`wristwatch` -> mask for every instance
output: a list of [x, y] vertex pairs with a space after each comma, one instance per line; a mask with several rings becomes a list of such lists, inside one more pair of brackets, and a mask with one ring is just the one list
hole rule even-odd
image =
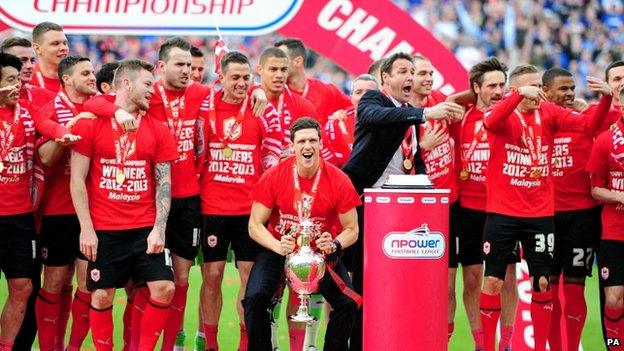
[[332, 254], [339, 252], [342, 250], [342, 244], [336, 239], [332, 241], [331, 246], [332, 250]]

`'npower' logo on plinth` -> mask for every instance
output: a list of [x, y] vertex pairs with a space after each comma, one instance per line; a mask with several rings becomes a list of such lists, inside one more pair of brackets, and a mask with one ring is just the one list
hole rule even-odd
[[395, 259], [438, 259], [443, 257], [446, 245], [444, 235], [440, 232], [430, 231], [426, 223], [419, 227], [406, 232], [390, 232], [384, 237], [382, 245], [384, 253], [387, 257]]

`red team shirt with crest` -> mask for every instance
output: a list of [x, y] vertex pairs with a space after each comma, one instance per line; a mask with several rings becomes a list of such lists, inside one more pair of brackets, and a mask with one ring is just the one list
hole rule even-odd
[[[6, 155], [2, 159], [3, 169], [0, 173], [0, 192], [2, 195], [0, 198], [0, 215], [14, 215], [28, 213], [34, 211], [31, 199], [32, 187], [32, 176], [35, 136], [34, 122], [33, 122], [29, 112], [25, 108], [20, 106], [18, 116], [18, 123], [16, 128], [12, 130], [15, 136]], [[9, 124], [13, 125], [15, 116], [15, 110], [12, 106], [11, 108], [0, 108], [0, 128], [8, 130]]]
[[[260, 203], [272, 210], [269, 222], [268, 229], [275, 238], [279, 240], [282, 235], [288, 233], [292, 225], [299, 222], [298, 215], [294, 205], [295, 190], [293, 176], [293, 167], [295, 163], [294, 156], [283, 161], [263, 174], [261, 178], [254, 188], [251, 195], [252, 200]], [[311, 211], [310, 218], [320, 232], [326, 231], [341, 227], [338, 216], [361, 204], [359, 197], [349, 178], [335, 166], [321, 160], [321, 172], [316, 198]], [[315, 176], [306, 179], [299, 177], [302, 192], [311, 194]], [[335, 237], [338, 233], [330, 233]]]
[[[571, 111], [548, 102], [542, 102], [538, 110], [541, 118], [541, 149], [538, 153], [538, 160], [533, 163], [528, 147], [525, 143], [523, 136], [523, 129], [518, 117], [514, 111], [523, 98], [518, 92], [513, 92], [485, 114], [484, 124], [488, 130], [488, 138], [491, 150], [497, 150], [490, 154], [487, 171], [487, 212], [517, 217], [532, 218], [554, 216], [554, 192], [552, 179], [550, 175], [550, 165], [552, 153], [553, 136], [556, 130], [581, 131], [588, 129], [592, 118], [586, 119], [578, 118], [578, 113]], [[536, 123], [535, 110], [522, 115], [529, 128], [534, 130], [538, 127]], [[537, 177], [532, 176], [536, 170], [541, 170], [541, 176]]]
[[[75, 211], [69, 190], [70, 186], [70, 167], [69, 162], [71, 149], [66, 148], [62, 155], [53, 165], [45, 168], [45, 185], [42, 199], [39, 207], [42, 215], [61, 215], [74, 214]], [[54, 99], [44, 106], [37, 112], [37, 120], [50, 120], [64, 126], [75, 117], [71, 109], [58, 94]], [[51, 138], [43, 137], [37, 141], [37, 148], [46, 143]], [[78, 113], [82, 110], [82, 104], [72, 103]]]
[[[486, 194], [486, 174], [488, 162], [490, 155], [490, 149], [487, 137], [487, 133], [483, 124], [483, 117], [484, 113], [473, 106], [467, 111], [462, 122], [457, 158], [460, 170], [464, 167], [468, 172], [468, 176], [465, 180], [459, 179], [459, 198], [461, 206], [467, 208], [480, 211], [485, 211], [487, 199]], [[462, 160], [462, 155], [466, 155], [467, 151], [475, 140], [475, 135], [481, 131], [472, 154], [465, 165]]]
[[89, 171], [86, 180], [90, 212], [95, 230], [126, 230], [153, 226], [156, 214], [155, 201], [155, 187], [154, 168], [157, 163], [168, 162], [178, 159], [178, 154], [175, 143], [168, 129], [159, 121], [146, 114], [141, 120], [136, 136], [136, 147], [124, 163], [125, 181], [120, 185], [116, 182], [117, 166], [115, 147], [111, 122], [115, 121], [108, 118], [101, 118], [93, 120], [81, 120], [74, 128], [74, 132], [83, 138], [74, 147], [75, 151], [91, 159]]
[[[177, 149], [180, 155], [178, 160], [172, 163], [172, 198], [183, 198], [200, 194], [199, 182], [196, 177], [188, 176], [198, 174], [197, 168], [196, 147], [204, 142], [200, 140], [202, 136], [198, 131], [201, 122], [198, 118], [201, 105], [211, 88], [206, 85], [195, 83], [183, 90], [175, 91], [165, 89], [166, 95], [171, 106], [177, 106], [184, 95], [185, 110], [184, 117], [181, 121], [181, 128], [177, 128], [179, 122], [174, 122], [174, 126], [179, 130], [174, 137], [174, 131], [169, 128], [165, 109], [159, 88], [162, 82], [157, 82], [154, 87], [155, 92], [151, 99], [148, 114], [164, 124], [177, 143]], [[111, 96], [101, 95], [89, 100], [85, 105], [85, 110], [107, 119], [114, 118], [114, 113], [119, 108], [110, 101]]]
[[[591, 186], [604, 188], [616, 192], [624, 192], [624, 168], [614, 160], [611, 154], [613, 146], [612, 131], [608, 130], [599, 135], [595, 140], [586, 169], [591, 175]], [[618, 203], [604, 203], [602, 213], [602, 239], [624, 241], [624, 204]]]
[[226, 158], [223, 153], [225, 146], [222, 141], [223, 135], [236, 121], [236, 117], [240, 111], [242, 104], [235, 105], [223, 101], [223, 90], [215, 94], [216, 119], [214, 123], [210, 120], [210, 103], [206, 101], [202, 107], [201, 115], [206, 122], [205, 128], [206, 156], [206, 164], [202, 167], [201, 186], [201, 198], [202, 214], [209, 215], [245, 215], [250, 213], [251, 205], [250, 192], [259, 179], [264, 169], [277, 164], [280, 154], [280, 149], [266, 144], [266, 140], [276, 140], [275, 136], [271, 137], [267, 133], [268, 126], [262, 118], [254, 117], [249, 103], [245, 110], [244, 117], [240, 126], [233, 131], [231, 137], [227, 142], [227, 147], [233, 150], [233, 154]]

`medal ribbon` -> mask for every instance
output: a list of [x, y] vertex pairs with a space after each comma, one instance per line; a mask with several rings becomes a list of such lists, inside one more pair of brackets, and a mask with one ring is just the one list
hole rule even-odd
[[35, 73], [36, 76], [40, 87], [41, 88], [45, 89], [46, 87], [45, 85], [45, 81], [43, 76], [41, 72], [42, 71], [37, 70]]
[[235, 131], [242, 123], [245, 116], [246, 109], [248, 104], [248, 95], [246, 95], [240, 109], [235, 118], [235, 124], [234, 122], [226, 132], [224, 125], [222, 136], [219, 137], [216, 126], [217, 122], [215, 96], [213, 88], [210, 92], [209, 105], [209, 115], [210, 125], [213, 133], [219, 140], [221, 142], [224, 149], [228, 147], [229, 141], [231, 140], [232, 136]]
[[[478, 144], [483, 137], [487, 133], [483, 124], [481, 124], [478, 129], [474, 133], [474, 138], [465, 152], [462, 152], [462, 170], [468, 171], [468, 165], [475, 151]], [[472, 109], [472, 108], [465, 114], [464, 121], [467, 115], [468, 116]], [[462, 133], [464, 128], [462, 124]]]
[[168, 126], [172, 133], [177, 144], [179, 140], [182, 128], [182, 124], [185, 117], [185, 97], [183, 94], [179, 99], [179, 103], [177, 107], [176, 111], [174, 111], [172, 106], [167, 97], [165, 89], [161, 81], [157, 86], [162, 99]]
[[[115, 151], [117, 170], [117, 174], [123, 174], [125, 178], [124, 170], [127, 157], [129, 157], [128, 152], [136, 142], [136, 138], [139, 126], [144, 113], [143, 111], [138, 114], [136, 118], [136, 124], [137, 130], [130, 132], [126, 132], [127, 136], [123, 141], [122, 136], [119, 128], [115, 119], [111, 118], [111, 122], [113, 138], [115, 146]], [[119, 182], [123, 184], [123, 181]]]
[[313, 206], [317, 195], [320, 178], [322, 171], [322, 167], [320, 164], [315, 176], [312, 187], [310, 197], [311, 197], [309, 211], [308, 215], [304, 214], [303, 193], [300, 186], [299, 175], [298, 176], [296, 161], [293, 165], [293, 170], [294, 190], [295, 194], [294, 197], [294, 205], [299, 217], [299, 220], [302, 221], [308, 218], [312, 211]]
[[3, 122], [2, 124], [2, 128], [0, 128], [0, 162], [2, 162], [9, 152], [15, 139], [19, 126], [21, 108], [18, 102], [15, 106], [13, 121], [9, 127], [5, 127]]
[[538, 110], [535, 110], [534, 114], [535, 118], [535, 124], [533, 129], [529, 128], [525, 120], [518, 110], [514, 110], [514, 111], [520, 123], [522, 128], [523, 140], [525, 144], [529, 150], [531, 159], [531, 166], [533, 167], [539, 164], [539, 153], [541, 152], [542, 140], [542, 132], [541, 117]]

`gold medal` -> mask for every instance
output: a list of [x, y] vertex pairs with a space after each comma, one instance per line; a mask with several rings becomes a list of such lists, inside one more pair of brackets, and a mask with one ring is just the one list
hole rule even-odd
[[413, 166], [413, 164], [411, 160], [409, 159], [404, 159], [403, 163], [403, 167], [407, 170], [411, 170]]
[[228, 147], [225, 147], [222, 152], [224, 157], [226, 158], [230, 158], [233, 154], [233, 152], [232, 148]]
[[118, 171], [116, 175], [116, 182], [121, 185], [125, 180], [125, 174], [123, 172], [119, 171]]
[[0, 161], [0, 173], [2, 173], [4, 169], [4, 165], [2, 161]]
[[534, 178], [540, 178], [542, 175], [542, 170], [538, 168], [535, 168], [531, 173], [531, 177]]
[[461, 180], [465, 180], [468, 179], [469, 175], [469, 173], [466, 169], [462, 169], [460, 172], [459, 176]]

